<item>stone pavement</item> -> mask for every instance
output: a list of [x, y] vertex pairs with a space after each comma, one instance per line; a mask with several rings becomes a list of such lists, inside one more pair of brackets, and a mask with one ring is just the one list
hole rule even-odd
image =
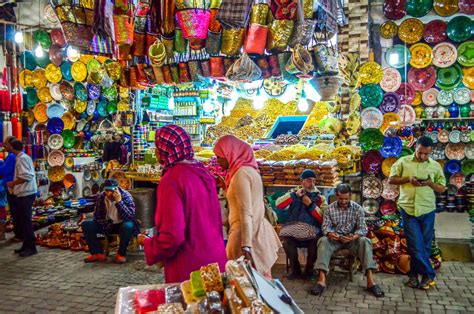
[[[124, 265], [117, 265], [110, 262], [97, 264], [86, 264], [82, 261], [86, 254], [55, 249], [40, 248], [38, 255], [22, 259], [13, 255], [13, 249], [19, 246], [5, 244], [0, 246], [0, 313], [85, 313], [113, 313], [117, 289], [123, 286], [158, 283], [163, 281], [162, 271], [155, 268], [146, 268], [141, 253], [130, 257], [130, 262]], [[339, 313], [344, 312], [359, 313], [402, 313], [415, 312], [438, 313], [474, 312], [474, 263], [445, 262], [437, 280], [437, 288], [429, 291], [414, 290], [403, 286], [404, 277], [397, 275], [378, 274], [377, 278], [386, 293], [386, 298], [376, 299], [364, 291], [365, 279], [361, 274], [355, 275], [353, 283], [348, 282], [346, 274], [334, 273], [329, 276], [329, 286], [322, 297], [315, 297], [306, 293], [312, 283], [303, 281], [282, 281], [305, 313]], [[282, 277], [285, 272], [284, 267], [277, 266], [274, 272], [275, 277]]]

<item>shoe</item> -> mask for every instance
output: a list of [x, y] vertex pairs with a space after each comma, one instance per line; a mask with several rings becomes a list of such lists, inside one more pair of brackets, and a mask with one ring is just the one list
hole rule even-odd
[[19, 254], [20, 257], [27, 257], [37, 254], [37, 253], [36, 249], [35, 251], [31, 250], [23, 250], [25, 251], [21, 251]]
[[292, 281], [290, 280], [294, 280], [301, 279], [302, 277], [301, 273], [290, 272], [287, 276], [286, 279]]
[[304, 276], [303, 274], [303, 279], [309, 281], [314, 281], [316, 278], [317, 277], [314, 271], [308, 272], [305, 271]]
[[431, 286], [432, 287], [435, 286], [435, 282], [434, 280], [427, 277], [423, 277], [418, 287], [423, 290], [429, 290]]
[[409, 280], [404, 284], [407, 286], [413, 288], [418, 288], [419, 286], [419, 284], [418, 277], [409, 277]]
[[114, 260], [115, 264], [116, 263], [122, 264], [127, 262], [127, 261], [126, 257], [119, 254], [116, 254]]
[[95, 262], [103, 262], [107, 260], [107, 258], [105, 254], [92, 254], [90, 255], [84, 259], [84, 262], [88, 263]]
[[15, 249], [14, 252], [16, 254], [18, 254], [24, 251], [24, 249], [22, 248], [18, 249]]

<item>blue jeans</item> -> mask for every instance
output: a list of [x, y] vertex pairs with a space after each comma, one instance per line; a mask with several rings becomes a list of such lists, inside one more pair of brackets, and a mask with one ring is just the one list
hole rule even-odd
[[411, 258], [410, 265], [410, 271], [409, 276], [415, 276], [420, 275], [429, 277], [431, 279], [435, 279], [435, 272], [431, 264], [430, 259], [434, 229], [435, 215], [435, 211], [418, 217], [416, 217], [409, 215], [403, 210], [401, 210], [403, 222], [404, 231], [407, 241], [408, 252]]
[[[88, 244], [90, 254], [103, 254], [104, 252], [98, 239], [97, 234], [100, 233], [98, 226], [95, 222], [91, 220], [92, 221], [85, 221], [82, 223], [82, 227], [84, 234], [85, 239]], [[114, 224], [112, 227], [111, 233], [119, 233], [120, 242], [118, 252], [118, 254], [122, 256], [126, 256], [127, 250], [128, 245], [133, 235], [134, 223], [131, 221], [124, 221], [118, 224]]]

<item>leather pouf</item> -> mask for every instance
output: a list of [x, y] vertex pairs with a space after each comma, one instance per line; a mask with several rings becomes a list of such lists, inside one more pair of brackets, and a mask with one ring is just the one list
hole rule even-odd
[[406, 274], [410, 271], [410, 256], [405, 254], [403, 254], [399, 256], [397, 260], [397, 268], [401, 273]]
[[156, 202], [156, 189], [150, 188], [137, 188], [129, 191], [131, 194], [134, 200], [136, 208], [136, 218], [141, 221], [140, 228], [142, 230], [154, 227], [154, 221]]

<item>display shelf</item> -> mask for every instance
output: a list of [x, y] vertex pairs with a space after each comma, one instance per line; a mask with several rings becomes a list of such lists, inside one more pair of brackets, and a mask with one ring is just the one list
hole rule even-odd
[[[264, 184], [264, 187], [283, 187], [292, 188], [299, 186], [297, 185], [293, 185], [275, 184]], [[316, 188], [321, 189], [334, 189], [337, 187], [335, 186], [321, 186], [315, 185]]]
[[474, 117], [467, 117], [463, 118], [430, 118], [432, 119], [426, 118], [420, 120], [424, 121], [470, 121], [470, 120], [474, 121]]

